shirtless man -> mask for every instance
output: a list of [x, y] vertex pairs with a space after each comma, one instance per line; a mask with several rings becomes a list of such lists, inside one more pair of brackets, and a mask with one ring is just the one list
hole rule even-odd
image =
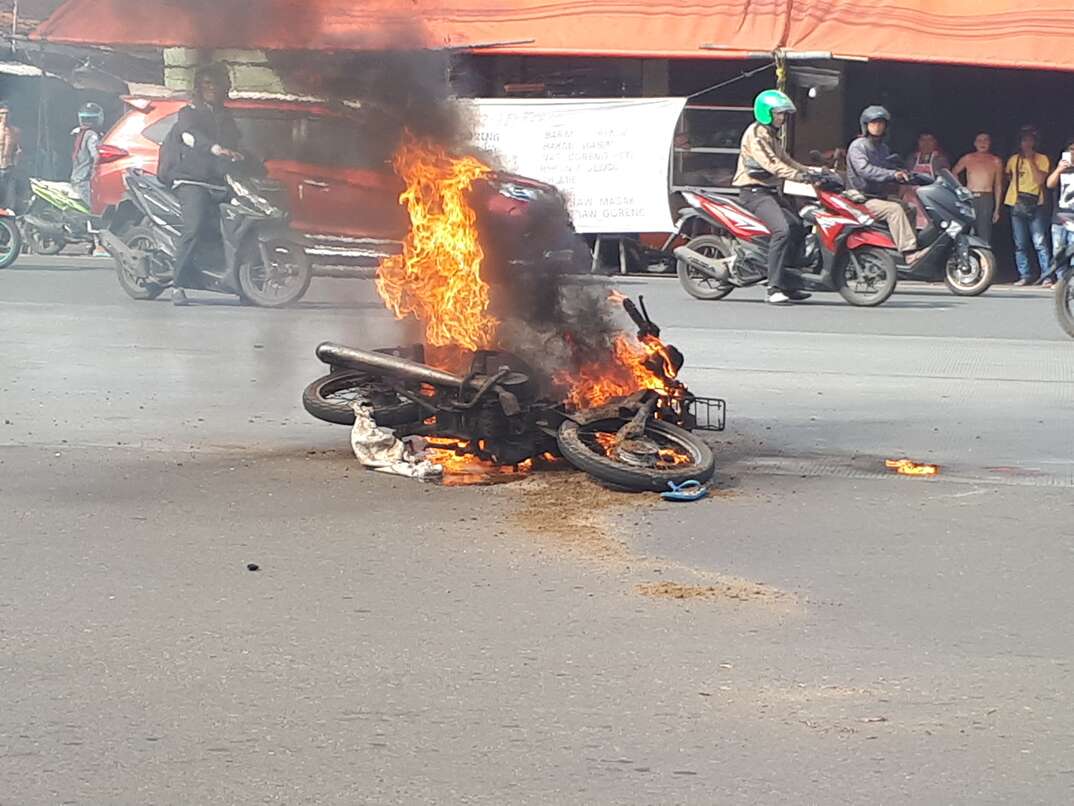
[[956, 176], [966, 173], [966, 186], [974, 195], [974, 205], [976, 212], [975, 233], [987, 242], [991, 243], [993, 225], [999, 221], [1003, 188], [1003, 165], [1001, 159], [990, 151], [992, 142], [990, 134], [983, 132], [977, 135], [974, 142], [975, 151], [962, 157], [953, 168], [953, 172]]

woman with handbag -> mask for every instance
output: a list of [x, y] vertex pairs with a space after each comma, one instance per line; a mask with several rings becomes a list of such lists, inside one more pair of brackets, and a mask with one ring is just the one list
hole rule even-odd
[[1050, 231], [1045, 200], [1044, 188], [1050, 169], [1050, 160], [1046, 155], [1036, 152], [1038, 139], [1036, 129], [1030, 126], [1023, 126], [1019, 133], [1020, 150], [1007, 161], [1006, 172], [1011, 181], [1004, 202], [1009, 208], [1014, 239], [1016, 263], [1020, 278], [1014, 285], [1025, 286], [1033, 284], [1030, 251], [1035, 251], [1042, 281], [1048, 273], [1051, 264], [1050, 243]]

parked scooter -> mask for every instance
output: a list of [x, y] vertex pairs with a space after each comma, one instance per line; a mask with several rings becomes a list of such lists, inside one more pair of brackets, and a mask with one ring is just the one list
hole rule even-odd
[[[837, 291], [852, 305], [870, 307], [882, 304], [891, 296], [897, 283], [896, 248], [888, 232], [876, 228], [874, 219], [863, 206], [845, 197], [842, 179], [831, 171], [821, 171], [811, 186], [819, 204], [809, 204], [799, 212], [803, 222], [808, 228], [802, 251], [793, 265], [804, 291]], [[679, 278], [684, 289], [697, 299], [721, 300], [737, 288], [763, 283], [767, 277], [767, 254], [770, 232], [764, 223], [730, 197], [700, 192], [681, 193], [690, 207], [680, 211], [677, 232], [691, 231], [696, 235], [685, 245], [674, 250]]]
[[56, 182], [30, 178], [32, 195], [29, 210], [20, 220], [26, 239], [34, 253], [44, 255], [54, 255], [59, 253], [70, 243], [82, 243], [87, 245], [88, 254], [92, 254], [96, 248], [95, 225], [90, 209], [68, 182]]
[[[196, 256], [197, 284], [186, 287], [237, 295], [246, 303], [267, 307], [279, 307], [296, 302], [305, 294], [313, 275], [302, 237], [290, 228], [283, 187], [276, 181], [240, 176], [237, 171], [227, 176], [228, 192], [220, 195], [220, 238], [202, 245]], [[154, 299], [173, 282], [175, 261], [182, 225], [182, 211], [178, 198], [153, 175], [131, 168], [124, 176], [127, 194], [99, 238], [115, 261], [119, 283], [133, 299]]]

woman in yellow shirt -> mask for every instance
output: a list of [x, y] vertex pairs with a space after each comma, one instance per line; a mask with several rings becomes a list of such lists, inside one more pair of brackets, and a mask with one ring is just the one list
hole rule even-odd
[[1025, 125], [1020, 131], [1020, 151], [1009, 158], [1006, 167], [1006, 172], [1010, 182], [1005, 199], [1005, 204], [1010, 210], [1017, 268], [1020, 276], [1015, 286], [1025, 286], [1033, 283], [1030, 250], [1036, 252], [1040, 278], [1042, 282], [1049, 271], [1051, 262], [1050, 237], [1044, 188], [1050, 169], [1050, 161], [1047, 156], [1036, 151], [1038, 138], [1035, 128]]

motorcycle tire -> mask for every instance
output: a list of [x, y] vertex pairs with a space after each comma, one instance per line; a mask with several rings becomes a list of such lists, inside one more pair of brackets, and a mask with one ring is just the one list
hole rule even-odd
[[23, 245], [23, 239], [21, 231], [14, 218], [6, 217], [0, 217], [0, 270], [12, 265], [21, 253]]
[[1074, 338], [1074, 288], [1071, 284], [1071, 278], [1069, 275], [1060, 279], [1054, 288], [1054, 299], [1057, 318], [1061, 327], [1068, 336]]
[[[238, 268], [238, 282], [240, 295], [244, 302], [260, 307], [271, 308], [283, 307], [295, 303], [304, 296], [312, 280], [312, 266], [308, 256], [300, 246], [280, 240], [265, 243], [268, 252], [287, 262], [287, 285], [282, 287], [276, 284], [259, 259], [255, 261], [248, 259], [242, 261]], [[257, 256], [262, 253], [258, 249]]]
[[[894, 292], [897, 281], [897, 263], [895, 257], [889, 250], [876, 247], [863, 247], [855, 251], [855, 256], [864, 269], [870, 272], [871, 280], [859, 280], [854, 274], [856, 270], [846, 254], [835, 268], [834, 279], [836, 289], [849, 304], [860, 307], [875, 307], [887, 301]], [[869, 291], [862, 291], [861, 282], [872, 282]]]
[[626, 463], [608, 456], [596, 441], [595, 435], [599, 433], [615, 434], [624, 423], [620, 418], [581, 425], [569, 420], [562, 424], [557, 435], [558, 446], [563, 457], [574, 467], [615, 488], [638, 492], [666, 492], [670, 483], [679, 484], [692, 479], [705, 484], [715, 474], [715, 460], [711, 448], [696, 436], [675, 425], [652, 419], [646, 426], [646, 435], [663, 447], [672, 448], [689, 458], [689, 462], [661, 467], [644, 467]]
[[[696, 299], [711, 301], [723, 299], [736, 288], [731, 283], [723, 283], [691, 267], [682, 260], [676, 260], [676, 270], [680, 283], [686, 292]], [[703, 235], [692, 238], [685, 246], [707, 257], [728, 258], [733, 254], [732, 245], [727, 237], [708, 235]]]
[[945, 273], [945, 282], [950, 292], [960, 296], [978, 296], [988, 290], [993, 283], [996, 269], [996, 259], [991, 249], [972, 247], [970, 251], [970, 262], [974, 266], [973, 279], [967, 283], [964, 278], [960, 277], [956, 261], [952, 259], [948, 262]]
[[421, 410], [417, 405], [384, 389], [376, 389], [376, 377], [360, 371], [345, 371], [324, 376], [307, 385], [302, 397], [303, 405], [308, 413], [325, 422], [349, 426], [354, 425], [355, 415], [352, 404], [360, 395], [372, 398], [375, 423], [386, 428], [421, 422]]
[[[163, 286], [132, 274], [127, 271], [119, 260], [114, 258], [115, 266], [119, 282], [124, 291], [132, 298], [136, 300], [154, 300], [165, 290]], [[137, 226], [123, 232], [123, 241], [128, 247], [148, 251], [158, 248], [155, 235], [149, 227]]]
[[66, 241], [62, 239], [55, 239], [42, 233], [35, 227], [29, 226], [26, 233], [29, 244], [34, 254], [46, 256], [53, 256], [58, 254], [63, 250], [66, 245]]

